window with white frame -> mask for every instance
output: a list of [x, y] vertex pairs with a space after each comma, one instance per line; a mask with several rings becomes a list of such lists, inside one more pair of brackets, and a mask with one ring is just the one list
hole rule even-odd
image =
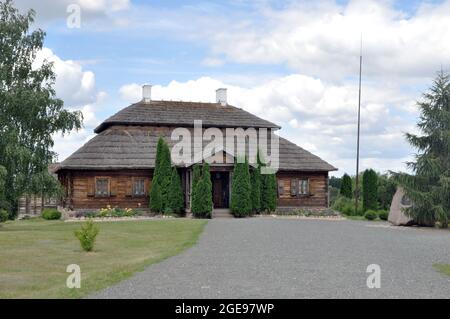
[[134, 179], [133, 188], [133, 196], [144, 196], [145, 194], [145, 179], [143, 178], [136, 178], [138, 179]]

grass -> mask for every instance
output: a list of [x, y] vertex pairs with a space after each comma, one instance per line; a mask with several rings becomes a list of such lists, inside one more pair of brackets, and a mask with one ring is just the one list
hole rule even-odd
[[[96, 224], [100, 230], [94, 251], [89, 253], [82, 251], [78, 240], [74, 235], [74, 230], [79, 229], [80, 223], [65, 223], [61, 221], [47, 221], [40, 219], [8, 222], [0, 226], [0, 299], [7, 298], [79, 298], [118, 282], [138, 271], [142, 271], [147, 266], [179, 253], [195, 244], [207, 221], [184, 219], [136, 221], [104, 222]], [[81, 269], [81, 289], [67, 289], [66, 280], [70, 274], [65, 272], [68, 264], [78, 264]]]
[[374, 219], [376, 220], [369, 220], [367, 219], [363, 216], [356, 216], [344, 215], [345, 218], [349, 220], [367, 221], [384, 221], [379, 218]]
[[437, 270], [449, 276], [450, 276], [450, 264], [437, 264], [433, 265]]

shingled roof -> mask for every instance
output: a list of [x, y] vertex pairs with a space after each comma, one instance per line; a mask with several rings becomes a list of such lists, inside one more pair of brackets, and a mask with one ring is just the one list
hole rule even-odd
[[142, 101], [131, 105], [120, 111], [106, 120], [95, 129], [95, 133], [100, 133], [112, 125], [151, 125], [184, 126], [192, 126], [195, 120], [202, 120], [203, 127], [239, 127], [246, 128], [251, 127], [260, 128], [280, 128], [279, 126], [256, 116], [239, 108], [229, 105], [223, 106], [218, 103], [183, 102], [179, 101], [156, 101], [144, 102]]
[[[154, 168], [157, 141], [161, 133], [151, 130], [145, 129], [145, 127], [137, 127], [116, 125], [102, 131], [59, 165], [59, 169], [107, 170], [112, 169], [149, 169]], [[337, 169], [315, 155], [314, 155], [286, 139], [279, 137], [280, 167], [281, 170], [306, 171], [332, 171]], [[171, 141], [170, 136], [166, 132], [165, 139], [172, 146], [175, 142]]]

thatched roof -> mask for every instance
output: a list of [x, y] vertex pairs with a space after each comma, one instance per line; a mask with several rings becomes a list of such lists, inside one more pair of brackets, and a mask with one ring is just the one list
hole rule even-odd
[[256, 116], [239, 108], [230, 105], [224, 106], [217, 103], [184, 102], [172, 101], [153, 101], [145, 103], [142, 101], [131, 105], [120, 111], [106, 120], [95, 129], [95, 133], [100, 133], [107, 128], [113, 125], [138, 125], [183, 126], [193, 126], [195, 120], [202, 120], [203, 127], [239, 127], [246, 128], [251, 127], [276, 128], [280, 128], [279, 126]]
[[[127, 169], [153, 169], [156, 155], [156, 145], [161, 132], [151, 130], [147, 127], [129, 126], [124, 126], [116, 125], [102, 131], [72, 155], [60, 164], [60, 169], [86, 169], [90, 170]], [[337, 169], [323, 160], [300, 147], [280, 137], [279, 139], [280, 165], [280, 170], [309, 171], [330, 171]], [[166, 131], [165, 136], [166, 141], [171, 145], [175, 143], [170, 138], [170, 132]]]

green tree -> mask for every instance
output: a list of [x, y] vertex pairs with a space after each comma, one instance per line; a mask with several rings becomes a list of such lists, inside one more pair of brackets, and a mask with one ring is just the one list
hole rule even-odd
[[205, 216], [205, 217], [210, 218], [211, 216], [212, 211], [213, 207], [212, 192], [212, 185], [210, 171], [209, 165], [208, 163], [204, 163], [202, 171], [202, 182], [204, 189], [201, 190], [203, 197], [203, 209]]
[[241, 160], [236, 160], [234, 168], [232, 182], [231, 196], [230, 205], [231, 210], [234, 216], [239, 217], [244, 217], [249, 215], [252, 210], [251, 189], [249, 169], [249, 164], [246, 158], [245, 161]]
[[[152, 188], [150, 192], [150, 206], [153, 212], [164, 212], [168, 204], [169, 192], [170, 185], [172, 173], [170, 151], [170, 149], [162, 136], [158, 140], [156, 157], [155, 160], [155, 168], [152, 183]], [[152, 205], [152, 200], [154, 202]]]
[[270, 173], [270, 169], [265, 168], [266, 165], [259, 152], [258, 151], [257, 157], [257, 161], [261, 174], [261, 211], [271, 212], [276, 210], [277, 204], [277, 181], [275, 172]]
[[8, 202], [6, 202], [5, 198], [5, 181], [7, 174], [7, 173], [6, 169], [2, 166], [0, 166], [0, 210], [3, 210], [10, 209]]
[[193, 178], [192, 201], [192, 205], [191, 209], [194, 216], [200, 218], [210, 218], [212, 210], [212, 188], [210, 174], [209, 170], [209, 166], [206, 162], [201, 169], [199, 164], [194, 165]]
[[397, 188], [396, 184], [392, 177], [392, 176], [385, 174], [379, 174], [378, 177], [378, 192], [377, 190], [378, 198], [378, 202], [380, 209], [389, 210], [392, 202], [392, 200]]
[[[46, 198], [59, 197], [63, 195], [63, 189], [61, 185], [57, 179], [47, 171], [42, 172], [34, 175], [30, 181], [30, 192], [33, 194], [40, 195], [42, 203]], [[44, 207], [41, 207], [41, 212], [43, 211]]]
[[5, 195], [5, 199], [12, 208], [16, 209], [18, 198], [25, 193], [31, 193], [29, 180], [35, 175], [47, 171], [47, 167], [55, 159], [56, 154], [51, 150], [54, 144], [53, 137], [56, 133], [66, 134], [82, 127], [82, 112], [70, 112], [64, 109], [63, 101], [57, 98], [54, 90], [55, 76], [52, 63], [45, 61], [39, 66], [35, 64], [36, 55], [43, 47], [45, 32], [39, 29], [32, 31], [30, 27], [34, 20], [35, 13], [32, 9], [23, 15], [14, 7], [11, 0], [0, 1], [0, 153], [0, 165], [5, 167], [7, 171], [5, 185], [8, 190]]
[[377, 191], [378, 187], [377, 182], [377, 174], [373, 169], [368, 169], [364, 171], [362, 185], [362, 189], [363, 207], [364, 211], [371, 210], [376, 210], [378, 205], [377, 203], [378, 195]]
[[261, 176], [260, 172], [259, 167], [258, 167], [251, 170], [251, 193], [252, 207], [252, 211], [256, 213], [259, 213], [261, 209]]
[[417, 125], [422, 134], [418, 135], [407, 133], [406, 138], [409, 143], [418, 150], [414, 162], [409, 162], [408, 167], [412, 170], [413, 174], [400, 173], [394, 174], [395, 179], [404, 189], [406, 194], [413, 204], [405, 212], [419, 224], [430, 225], [439, 220], [441, 227], [447, 228], [450, 220], [450, 75], [442, 71], [437, 76], [428, 92], [423, 95], [423, 99], [417, 103], [421, 111], [420, 119]]
[[182, 187], [180, 177], [176, 168], [177, 167], [173, 167], [172, 171], [170, 187], [168, 200], [168, 204], [165, 212], [172, 212], [178, 214], [182, 213], [184, 206], [183, 190]]
[[340, 190], [340, 194], [345, 197], [350, 198], [354, 197], [353, 196], [352, 184], [352, 180], [350, 176], [348, 174], [344, 174], [342, 178], [342, 180]]

